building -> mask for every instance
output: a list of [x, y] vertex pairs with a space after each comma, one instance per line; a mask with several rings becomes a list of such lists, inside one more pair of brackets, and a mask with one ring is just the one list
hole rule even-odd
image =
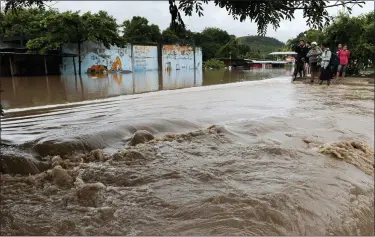
[[59, 75], [61, 71], [62, 59], [64, 57], [73, 57], [76, 55], [70, 54], [62, 54], [59, 50], [51, 51], [46, 54], [41, 54], [37, 53], [29, 52], [25, 46], [27, 39], [20, 37], [8, 37], [2, 39], [0, 45], [0, 77], [15, 76], [29, 76], [52, 75]]

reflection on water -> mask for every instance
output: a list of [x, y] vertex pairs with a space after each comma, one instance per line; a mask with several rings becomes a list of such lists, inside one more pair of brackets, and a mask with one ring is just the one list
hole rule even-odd
[[143, 72], [139, 72], [134, 74], [134, 93], [140, 93], [156, 91], [159, 89], [159, 81], [158, 76], [159, 72], [157, 71], [145, 71]]
[[291, 75], [290, 69], [256, 69], [244, 71], [234, 71], [218, 70], [197, 72], [195, 76], [193, 70], [182, 68], [183, 69], [172, 71], [166, 71], [162, 73], [162, 78], [159, 78], [159, 71], [152, 71], [140, 72], [133, 74], [121, 74], [97, 75], [93, 76], [84, 74], [82, 77], [65, 76], [25, 77], [1, 78], [3, 90], [1, 103], [5, 109], [30, 107], [54, 104], [58, 104], [105, 98], [121, 95], [125, 95], [163, 90], [169, 90], [200, 86], [220, 84], [243, 81], [258, 80], [284, 75]]

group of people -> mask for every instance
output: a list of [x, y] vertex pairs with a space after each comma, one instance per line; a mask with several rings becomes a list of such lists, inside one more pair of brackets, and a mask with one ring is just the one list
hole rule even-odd
[[293, 77], [293, 82], [297, 77], [298, 72], [301, 78], [304, 77], [305, 79], [308, 68], [310, 68], [311, 76], [310, 82], [314, 83], [315, 78], [319, 77], [320, 83], [321, 85], [325, 81], [327, 81], [327, 85], [330, 85], [331, 78], [337, 80], [340, 76], [345, 77], [345, 73], [349, 60], [350, 56], [350, 52], [347, 48], [347, 45], [342, 46], [340, 43], [336, 52], [334, 53], [331, 52], [328, 44], [324, 43], [319, 47], [316, 42], [308, 43], [310, 42], [305, 43], [305, 41], [301, 40], [298, 46], [295, 47], [296, 57], [295, 65], [295, 69]]

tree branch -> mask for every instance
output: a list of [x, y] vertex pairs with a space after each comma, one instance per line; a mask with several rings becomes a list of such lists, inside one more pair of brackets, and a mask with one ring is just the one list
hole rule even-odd
[[[357, 1], [353, 0], [355, 1], [349, 1], [338, 3], [336, 3], [340, 1], [337, 1], [335, 4], [326, 6], [323, 8], [329, 8], [333, 7], [342, 6], [353, 3], [354, 5], [359, 4], [365, 4], [365, 1]], [[313, 7], [307, 7], [309, 8], [303, 7], [295, 7], [291, 8], [287, 8], [290, 10], [300, 10], [309, 9], [313, 9]]]

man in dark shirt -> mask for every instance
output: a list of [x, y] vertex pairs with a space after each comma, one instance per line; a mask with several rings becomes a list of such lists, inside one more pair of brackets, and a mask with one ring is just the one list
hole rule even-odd
[[294, 49], [297, 54], [296, 59], [296, 65], [295, 70], [293, 76], [293, 82], [296, 78], [298, 73], [299, 73], [301, 78], [302, 78], [302, 72], [304, 77], [305, 77], [305, 68], [306, 56], [308, 52], [308, 48], [306, 47], [305, 42], [304, 40], [301, 40], [299, 44]]

